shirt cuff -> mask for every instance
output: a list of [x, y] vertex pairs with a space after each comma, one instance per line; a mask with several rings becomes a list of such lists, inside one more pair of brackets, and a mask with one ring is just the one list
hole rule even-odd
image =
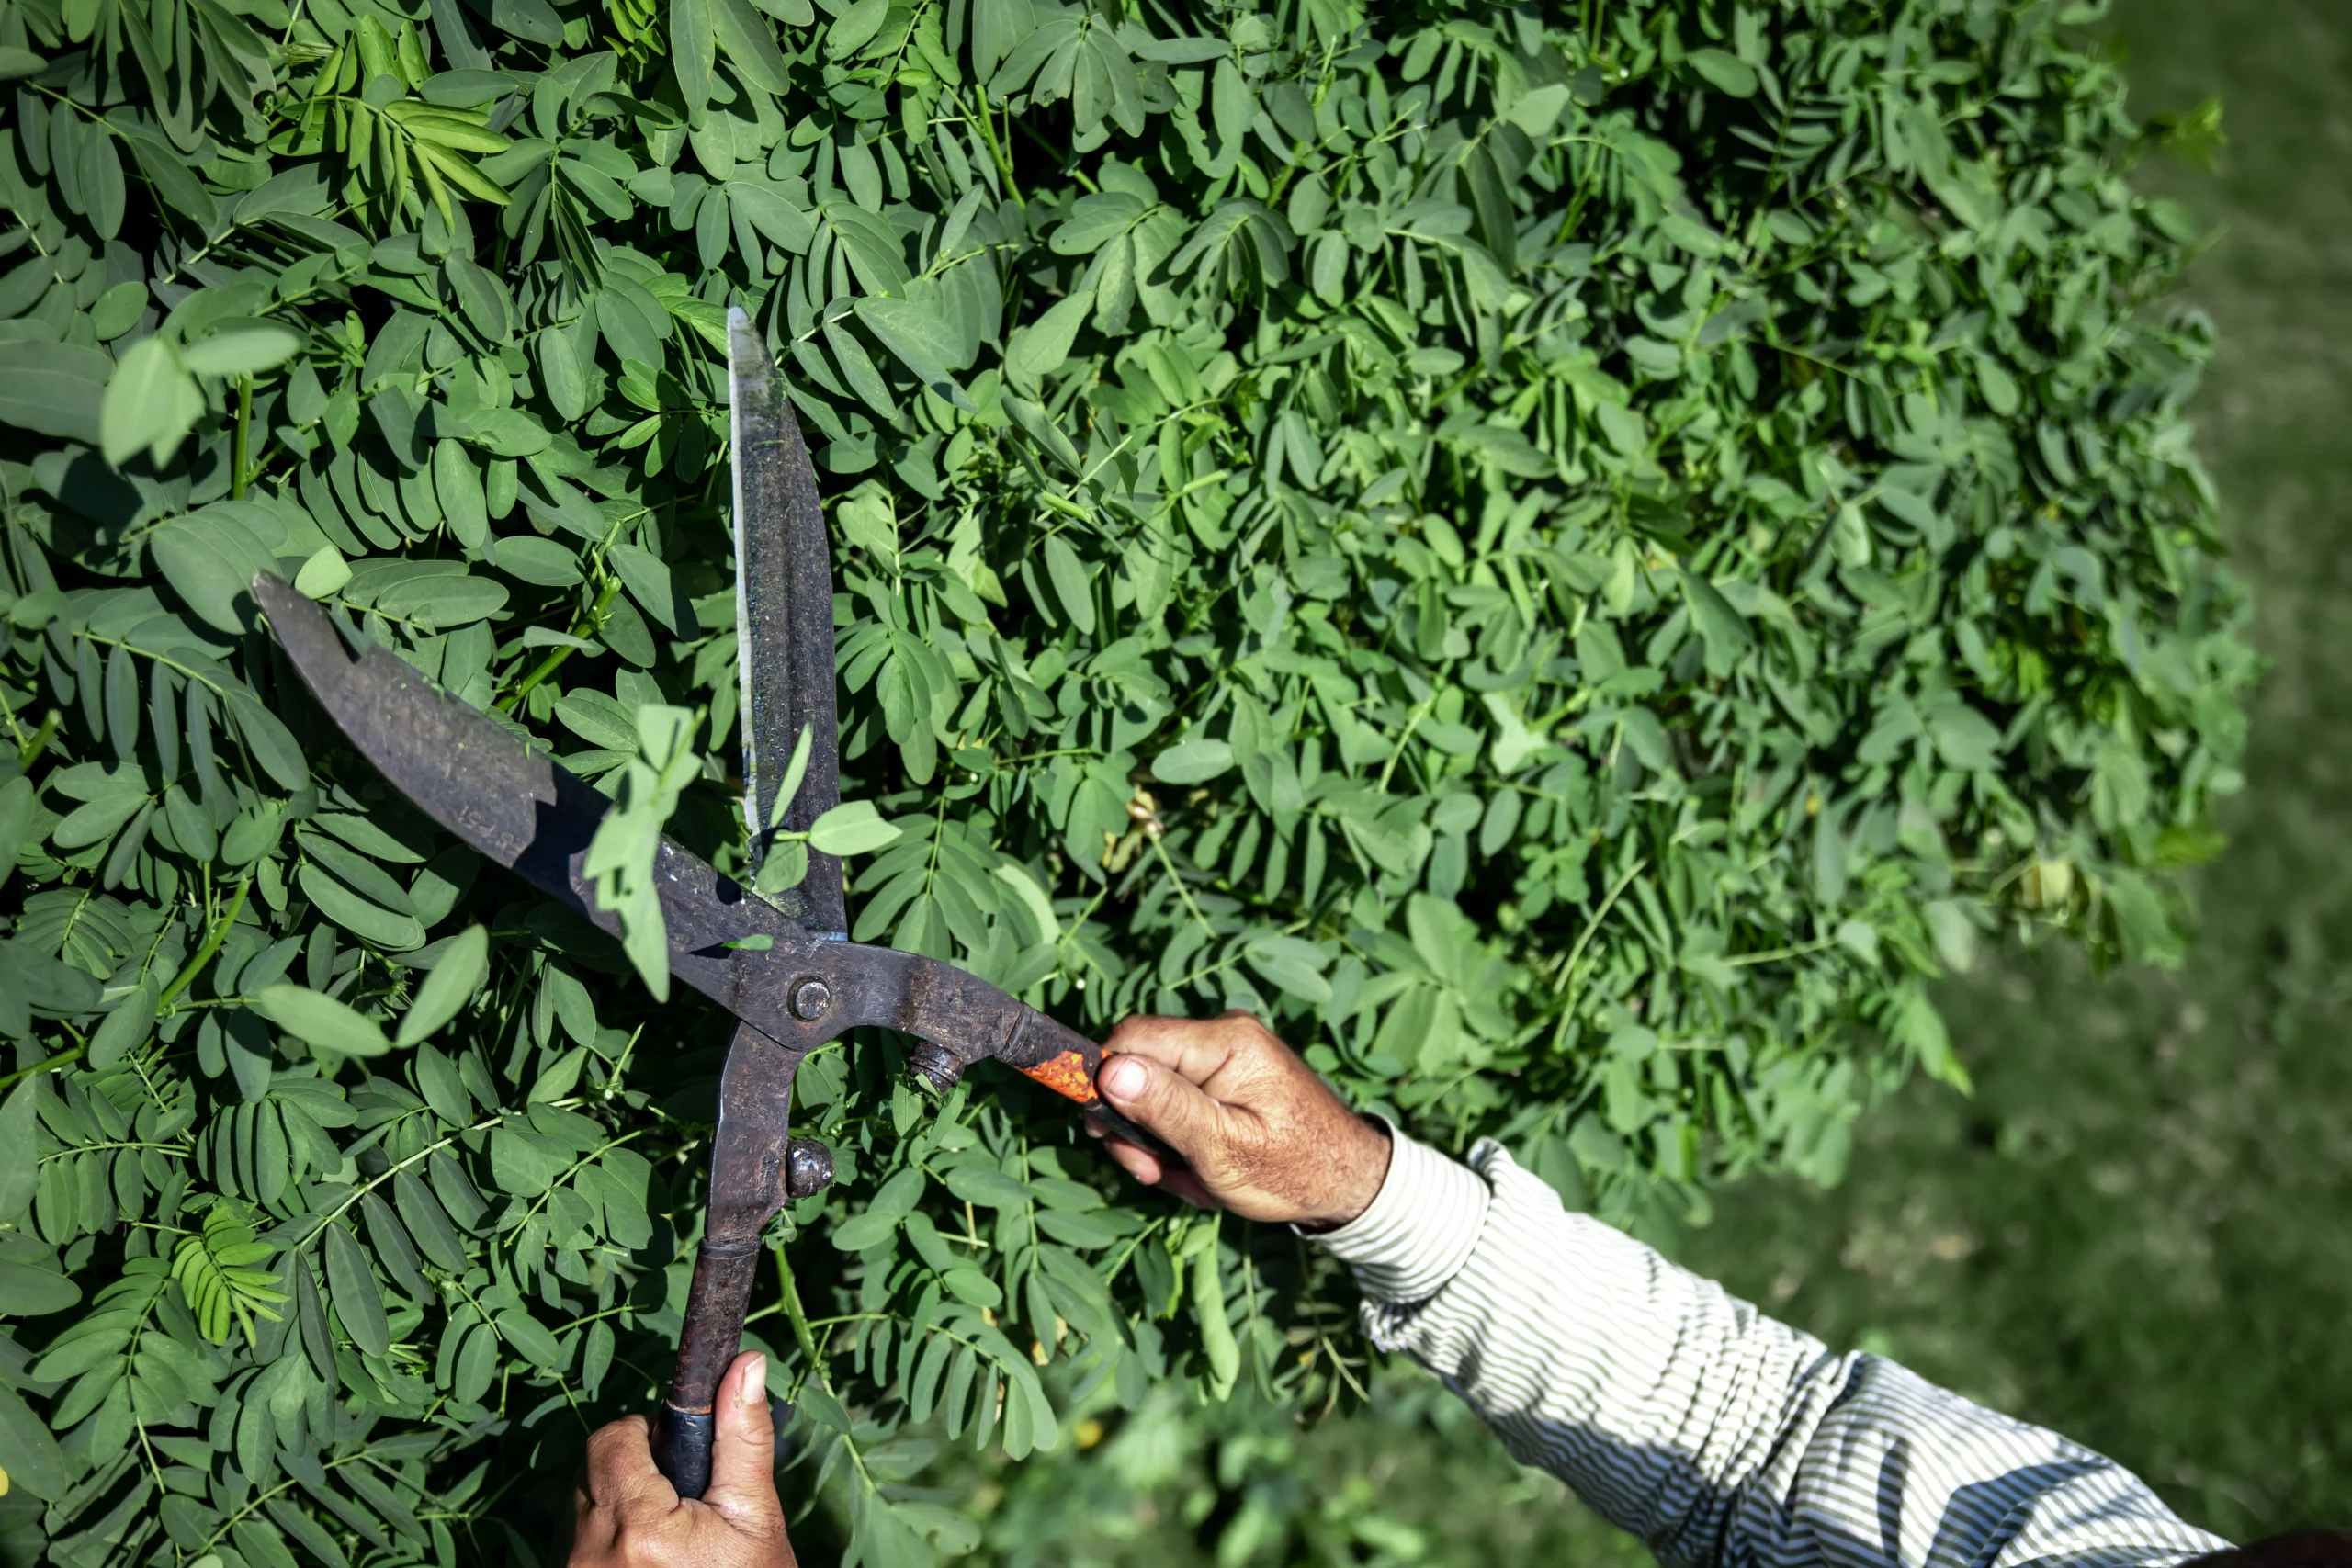
[[1382, 1189], [1364, 1213], [1342, 1227], [1310, 1237], [1350, 1265], [1365, 1296], [1384, 1304], [1419, 1302], [1435, 1294], [1459, 1271], [1476, 1247], [1492, 1196], [1487, 1183], [1466, 1167], [1395, 1129], [1390, 1125], [1391, 1159]]

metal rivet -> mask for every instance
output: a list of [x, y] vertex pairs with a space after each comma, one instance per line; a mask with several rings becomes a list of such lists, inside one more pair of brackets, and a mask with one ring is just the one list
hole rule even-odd
[[822, 980], [812, 977], [801, 980], [794, 987], [790, 995], [790, 1008], [795, 1017], [803, 1021], [814, 1021], [821, 1018], [831, 1007], [830, 987]]
[[786, 1158], [786, 1193], [794, 1199], [804, 1198], [824, 1190], [835, 1179], [832, 1156], [823, 1144], [814, 1139], [794, 1138], [788, 1141]]

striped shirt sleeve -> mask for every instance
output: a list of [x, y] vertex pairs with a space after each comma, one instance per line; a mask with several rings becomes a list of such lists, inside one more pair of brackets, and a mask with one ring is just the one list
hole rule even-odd
[[1463, 1165], [1398, 1134], [1387, 1182], [1363, 1216], [1317, 1239], [1351, 1265], [1364, 1293], [1363, 1324], [1375, 1343], [1427, 1366], [1485, 1416], [1517, 1458], [1556, 1474], [1605, 1517], [1645, 1540], [1666, 1563], [1719, 1568], [2007, 1568], [2053, 1562], [2071, 1568], [2168, 1568], [2227, 1545], [2177, 1519], [2137, 1476], [2064, 1438], [1980, 1407], [1875, 1355], [1837, 1354], [1603, 1224], [1566, 1211], [1554, 1192], [1488, 1140]]

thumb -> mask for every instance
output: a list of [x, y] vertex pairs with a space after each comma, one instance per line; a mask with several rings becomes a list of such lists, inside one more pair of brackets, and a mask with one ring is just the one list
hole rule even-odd
[[763, 1529], [780, 1518], [781, 1509], [774, 1478], [775, 1434], [765, 1395], [766, 1359], [754, 1350], [738, 1356], [721, 1383], [715, 1408], [715, 1438], [710, 1482], [703, 1500], [741, 1529]]
[[1110, 1055], [1098, 1074], [1097, 1088], [1113, 1107], [1162, 1139], [1197, 1170], [1222, 1138], [1224, 1108], [1198, 1087], [1157, 1060], [1132, 1052]]

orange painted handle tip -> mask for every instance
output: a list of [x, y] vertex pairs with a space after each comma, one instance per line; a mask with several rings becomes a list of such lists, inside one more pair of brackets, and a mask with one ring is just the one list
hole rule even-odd
[[1070, 1051], [1035, 1066], [1021, 1068], [1022, 1072], [1053, 1090], [1082, 1105], [1092, 1105], [1098, 1101], [1098, 1096], [1084, 1057], [1080, 1052]]

